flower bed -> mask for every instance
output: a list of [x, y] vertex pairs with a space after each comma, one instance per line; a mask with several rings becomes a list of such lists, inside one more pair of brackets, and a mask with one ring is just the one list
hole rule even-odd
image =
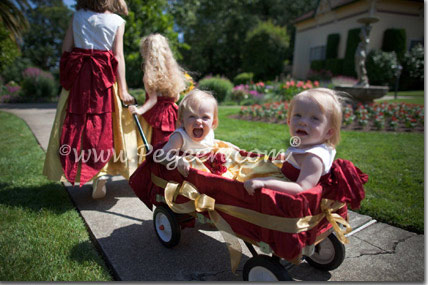
[[266, 101], [271, 102], [289, 100], [295, 95], [307, 89], [311, 89], [320, 85], [318, 81], [299, 81], [289, 80], [284, 82], [260, 82], [249, 84], [241, 84], [234, 87], [232, 91], [231, 98], [234, 101], [238, 102], [238, 104], [246, 100], [253, 103], [255, 102], [259, 104]]
[[[421, 105], [401, 103], [384, 103], [374, 103], [365, 105], [359, 104], [355, 110], [349, 105], [343, 109], [343, 117], [342, 128], [348, 130], [375, 131], [415, 131], [424, 132], [424, 107]], [[255, 104], [251, 106], [243, 106], [239, 112], [238, 118], [249, 120], [260, 120], [275, 123], [286, 123], [286, 119], [288, 108], [288, 101], [261, 104]]]

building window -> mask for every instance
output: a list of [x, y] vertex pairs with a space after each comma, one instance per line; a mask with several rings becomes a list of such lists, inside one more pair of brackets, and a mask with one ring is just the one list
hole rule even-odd
[[317, 46], [315, 47], [311, 47], [310, 50], [310, 61], [317, 60], [324, 60], [325, 58], [325, 51], [326, 47], [324, 46]]

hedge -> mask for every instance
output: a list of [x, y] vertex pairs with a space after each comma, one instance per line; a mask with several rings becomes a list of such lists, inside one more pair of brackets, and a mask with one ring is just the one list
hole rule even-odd
[[400, 61], [403, 59], [406, 52], [406, 33], [405, 29], [396, 29], [392, 28], [390, 29], [386, 29], [384, 32], [382, 45], [381, 49], [386, 52], [390, 52], [394, 51], [396, 53], [397, 57]]
[[338, 51], [340, 39], [340, 34], [336, 33], [337, 34], [332, 34], [328, 35], [327, 39], [326, 54], [326, 59], [336, 59], [338, 56]]
[[360, 41], [360, 28], [354, 28], [356, 29], [351, 29], [348, 31], [348, 35], [347, 39], [345, 56], [343, 66], [343, 73], [344, 75], [356, 77], [357, 76], [355, 70], [355, 53], [357, 49], [358, 45]]

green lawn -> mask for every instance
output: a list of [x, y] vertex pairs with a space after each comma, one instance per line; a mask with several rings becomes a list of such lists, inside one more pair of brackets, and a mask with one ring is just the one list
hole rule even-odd
[[0, 112], [0, 179], [0, 280], [5, 281], [112, 281], [112, 278], [103, 260], [90, 240], [83, 221], [73, 205], [64, 187], [59, 183], [51, 183], [41, 174], [45, 155], [27, 126], [22, 120], [13, 115], [4, 112]]
[[[361, 209], [357, 212], [371, 216], [380, 221], [423, 234], [424, 228], [424, 134], [417, 133], [372, 132], [368, 133], [353, 131], [342, 131], [342, 142], [337, 146], [337, 157], [350, 160], [364, 172], [369, 175], [369, 181], [365, 186], [366, 198], [362, 203]], [[228, 116], [238, 113], [240, 107], [220, 107], [219, 114], [219, 126], [216, 131], [216, 138], [229, 141], [246, 150], [257, 150], [269, 152], [273, 150], [286, 149], [289, 145], [289, 135], [287, 126], [260, 122], [254, 122], [232, 119]]]
[[[407, 97], [409, 98], [404, 98], [388, 100], [375, 100], [378, 102], [400, 103], [404, 103], [417, 104], [424, 105], [424, 90], [420, 90], [416, 91], [403, 91], [397, 92], [397, 96], [402, 97]], [[387, 93], [388, 96], [393, 96], [396, 94], [392, 91]]]

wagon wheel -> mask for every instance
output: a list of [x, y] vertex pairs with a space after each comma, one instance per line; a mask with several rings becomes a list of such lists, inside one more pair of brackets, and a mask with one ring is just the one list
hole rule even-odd
[[179, 223], [178, 223], [174, 213], [167, 206], [159, 205], [155, 210], [153, 216], [154, 229], [158, 238], [163, 245], [168, 248], [171, 248], [175, 246], [179, 243], [181, 235], [181, 229]]
[[285, 268], [280, 264], [278, 260], [266, 255], [258, 255], [251, 258], [245, 263], [243, 271], [243, 277], [244, 281], [291, 281], [293, 280], [290, 276]]
[[309, 257], [304, 257], [310, 265], [316, 268], [324, 271], [328, 271], [333, 270], [337, 268], [341, 265], [344, 260], [345, 256], [345, 248], [344, 246], [333, 233], [321, 242], [315, 246], [315, 250], [314, 254]]

